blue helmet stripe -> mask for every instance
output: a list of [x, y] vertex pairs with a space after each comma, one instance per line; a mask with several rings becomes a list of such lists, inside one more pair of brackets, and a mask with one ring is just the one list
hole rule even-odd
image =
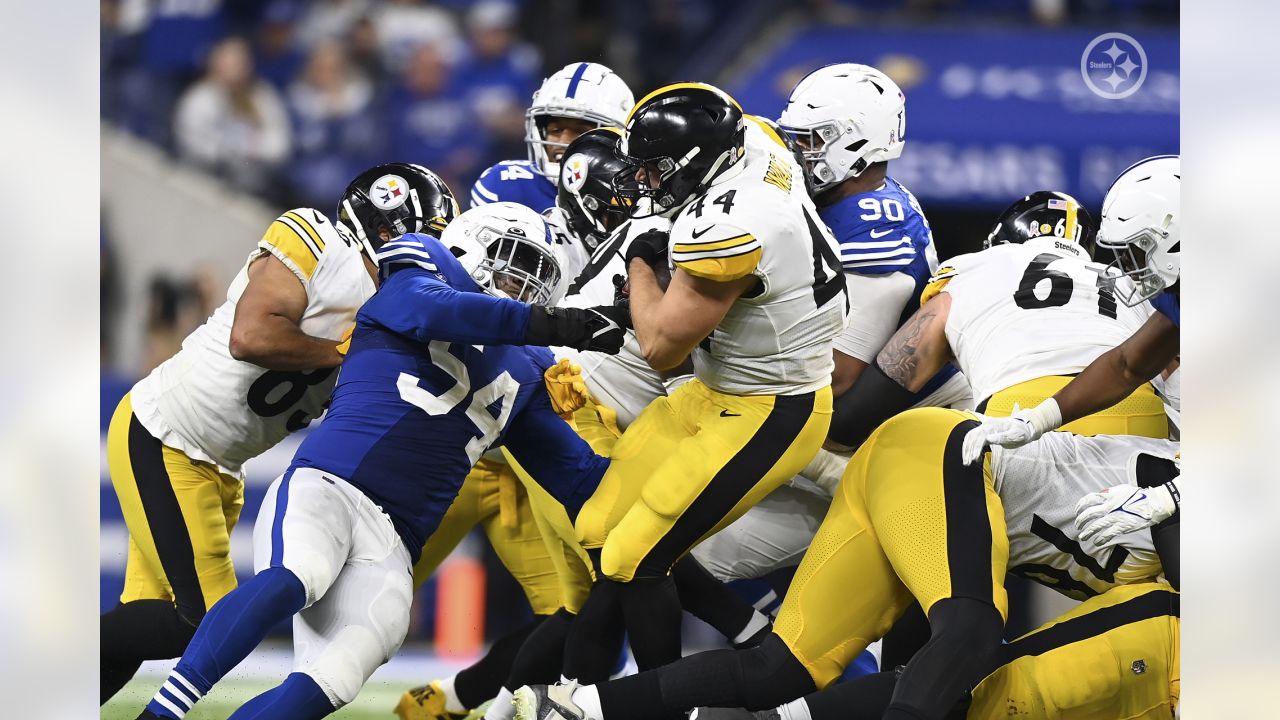
[[568, 87], [567, 94], [567, 98], [574, 98], [578, 86], [585, 72], [588, 67], [589, 63], [584, 62], [579, 65], [571, 79]]

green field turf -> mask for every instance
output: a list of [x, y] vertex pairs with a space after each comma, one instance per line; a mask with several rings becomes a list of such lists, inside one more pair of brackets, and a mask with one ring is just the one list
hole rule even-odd
[[[228, 680], [221, 683], [186, 716], [186, 720], [224, 720], [238, 707], [249, 699], [273, 686], [274, 681]], [[395, 719], [391, 711], [405, 687], [379, 683], [375, 680], [362, 690], [356, 701], [331, 717], [342, 720]], [[163, 682], [163, 678], [148, 676], [133, 681], [102, 709], [100, 717], [104, 720], [134, 720], [155, 691]]]

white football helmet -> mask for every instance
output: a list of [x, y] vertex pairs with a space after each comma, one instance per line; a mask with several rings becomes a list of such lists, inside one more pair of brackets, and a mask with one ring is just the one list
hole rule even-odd
[[1097, 246], [1115, 251], [1116, 259], [1111, 266], [1133, 281], [1132, 288], [1116, 285], [1116, 293], [1128, 306], [1135, 306], [1177, 283], [1180, 275], [1180, 158], [1174, 154], [1145, 159], [1131, 166], [1118, 176], [1104, 198], [1101, 221], [1097, 237]]
[[531, 105], [526, 114], [526, 141], [529, 159], [537, 172], [555, 181], [559, 176], [559, 163], [549, 161], [547, 147], [565, 148], [567, 144], [546, 141], [545, 134], [546, 121], [552, 117], [568, 117], [593, 122], [598, 126], [622, 126], [634, 103], [634, 96], [626, 83], [609, 68], [598, 63], [580, 62], [568, 65], [547, 78], [533, 96]]
[[497, 202], [476, 207], [461, 214], [446, 227], [440, 239], [451, 251], [471, 277], [487, 294], [539, 305], [554, 305], [563, 293], [560, 265], [553, 251], [553, 243], [548, 226], [541, 215], [525, 206], [510, 202]]
[[803, 78], [793, 90], [778, 123], [801, 147], [815, 191], [820, 192], [848, 178], [859, 176], [870, 164], [900, 158], [904, 145], [905, 123], [905, 98], [899, 87], [886, 75], [873, 67], [851, 63], [840, 63], [819, 68]]

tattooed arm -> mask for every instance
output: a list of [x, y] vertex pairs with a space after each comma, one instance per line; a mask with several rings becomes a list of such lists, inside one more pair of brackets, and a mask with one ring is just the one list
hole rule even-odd
[[862, 373], [847, 392], [835, 399], [833, 417], [826, 446], [830, 450], [847, 451], [857, 446], [884, 421], [913, 405], [918, 399], [916, 394], [935, 373], [952, 357], [943, 331], [950, 306], [950, 295], [943, 293], [932, 298], [899, 329], [880, 352], [874, 364]]
[[888, 377], [907, 390], [917, 393], [952, 357], [952, 352], [945, 334], [945, 327], [951, 301], [950, 295], [944, 292], [936, 295], [927, 302], [894, 334], [876, 358], [876, 363]]

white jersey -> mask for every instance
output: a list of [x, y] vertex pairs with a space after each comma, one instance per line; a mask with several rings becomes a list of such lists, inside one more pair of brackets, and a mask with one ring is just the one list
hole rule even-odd
[[1140, 454], [1175, 462], [1180, 444], [1166, 440], [1127, 436], [1081, 436], [1064, 432], [1050, 432], [1037, 441], [1018, 448], [992, 447], [992, 470], [996, 489], [1003, 503], [1010, 546], [1009, 571], [1041, 583], [1075, 599], [1086, 599], [1116, 585], [1153, 580], [1164, 572], [1148, 529], [1119, 536], [1102, 547], [1076, 541], [1075, 506], [1082, 496], [1119, 484], [1141, 485], [1137, 469]]
[[832, 341], [845, 327], [847, 303], [837, 241], [820, 219], [806, 191], [803, 175], [790, 152], [762, 123], [746, 118], [746, 156], [713, 183], [702, 196], [688, 204], [675, 219], [670, 235], [670, 257], [674, 266], [694, 276], [727, 282], [753, 274], [759, 281], [758, 292], [740, 296], [714, 331], [693, 353], [695, 376], [716, 391], [742, 395], [790, 395], [811, 392], [828, 385], [833, 368]]
[[142, 425], [165, 445], [181, 451], [192, 459], [216, 464], [227, 474], [239, 474], [241, 465], [320, 415], [336, 381], [337, 368], [290, 372], [269, 370], [231, 357], [229, 345], [236, 304], [247, 285], [249, 263], [266, 252], [278, 258], [301, 280], [309, 298], [300, 326], [304, 334], [338, 341], [354, 322], [356, 311], [376, 290], [357, 246], [348, 243], [319, 211], [303, 208], [286, 212], [274, 221], [230, 286], [226, 300], [205, 323], [183, 341], [181, 350], [136, 384], [131, 392], [134, 411]]
[[[650, 366], [641, 353], [634, 331], [628, 331], [624, 345], [616, 355], [562, 348], [552, 348], [557, 357], [570, 357], [583, 368], [584, 379], [596, 400], [616, 411], [619, 428], [624, 430], [654, 398], [668, 394], [668, 389], [659, 373]], [[630, 239], [650, 229], [668, 230], [669, 222], [662, 218], [644, 218], [626, 222], [614, 231], [607, 240], [599, 245], [568, 284], [565, 297], [561, 304], [573, 307], [588, 307], [613, 304], [615, 291], [614, 277], [626, 278], [625, 255]]]
[[1118, 302], [1110, 290], [1102, 289], [1101, 282], [1106, 273], [1105, 265], [1091, 262], [1082, 247], [1051, 236], [1043, 236], [1018, 244], [1001, 244], [977, 253], [962, 255], [943, 263], [925, 295], [940, 285], [952, 298], [945, 330], [947, 340], [979, 403], [1005, 388], [1040, 377], [1079, 373], [1101, 354], [1124, 342], [1141, 326], [1152, 311], [1148, 303], [1132, 308]]

